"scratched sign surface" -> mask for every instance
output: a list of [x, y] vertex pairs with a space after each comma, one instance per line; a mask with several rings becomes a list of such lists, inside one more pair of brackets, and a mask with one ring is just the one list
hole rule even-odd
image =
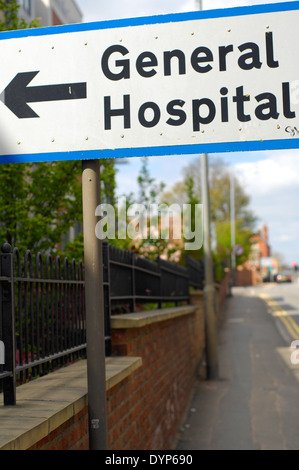
[[0, 34], [0, 58], [2, 66], [0, 81], [0, 162], [8, 162], [155, 155], [273, 149], [298, 147], [299, 127], [299, 74], [297, 58], [299, 54], [299, 1], [287, 3], [179, 14], [20, 31]]

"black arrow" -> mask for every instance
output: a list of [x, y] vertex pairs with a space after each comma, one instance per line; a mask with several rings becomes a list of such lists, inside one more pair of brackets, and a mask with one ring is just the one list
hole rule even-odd
[[64, 84], [29, 87], [27, 86], [39, 72], [38, 70], [34, 72], [30, 72], [18, 73], [8, 85], [2, 94], [1, 98], [5, 105], [20, 119], [27, 118], [38, 118], [38, 116], [27, 103], [31, 103], [66, 100], [83, 99], [87, 98], [87, 83], [82, 83]]

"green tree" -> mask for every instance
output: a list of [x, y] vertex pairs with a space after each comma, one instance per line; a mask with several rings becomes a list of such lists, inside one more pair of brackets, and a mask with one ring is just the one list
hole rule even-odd
[[100, 159], [101, 185], [101, 201], [110, 204], [114, 206], [116, 205], [116, 171], [117, 173], [115, 161], [114, 159]]
[[[220, 222], [230, 222], [230, 182], [231, 174], [229, 169], [225, 164], [223, 160], [219, 158], [209, 158], [209, 179], [211, 222], [219, 223]], [[241, 226], [244, 228], [253, 229], [256, 222], [256, 217], [249, 208], [250, 199], [236, 176], [234, 176], [235, 182], [235, 209], [236, 219], [238, 219], [242, 222]], [[200, 159], [197, 159], [185, 168], [185, 179], [191, 175], [194, 179], [194, 185], [196, 193], [201, 201], [201, 164]]]
[[137, 180], [139, 187], [139, 196], [138, 203], [145, 205], [148, 210], [150, 205], [157, 203], [159, 196], [163, 191], [165, 187], [165, 182], [156, 183], [154, 178], [151, 177], [148, 165], [148, 157], [142, 158], [142, 163], [139, 175]]
[[[211, 225], [215, 228], [214, 233], [217, 250], [214, 250], [214, 257], [215, 263], [224, 263], [230, 266], [231, 258], [230, 211], [230, 186], [231, 176], [230, 171], [221, 159], [213, 159], [209, 159], [209, 181], [210, 203], [210, 213]], [[234, 176], [235, 184], [235, 204], [236, 226], [236, 243], [241, 243], [244, 247], [244, 256], [236, 258], [239, 265], [244, 262], [249, 253], [251, 244], [250, 240], [253, 233], [256, 221], [256, 217], [249, 208], [250, 199], [239, 182], [236, 176]], [[169, 202], [181, 200], [180, 204], [188, 203], [192, 205], [197, 202], [201, 202], [202, 198], [201, 193], [201, 160], [197, 158], [194, 162], [186, 167], [184, 173], [184, 181], [176, 184], [172, 190], [164, 195]], [[196, 259], [203, 258], [203, 250], [186, 253], [182, 250], [182, 260], [189, 254]]]
[[23, 29], [35, 27], [39, 26], [39, 22], [36, 18], [28, 24], [25, 20], [19, 17], [19, 10], [20, 6], [16, 0], [0, 0], [0, 12], [2, 12], [3, 19], [0, 18], [0, 31]]
[[0, 165], [0, 233], [1, 241], [6, 241], [12, 245], [14, 245], [18, 238], [19, 230], [23, 228], [23, 223], [26, 219], [27, 213], [24, 203], [26, 199], [26, 182], [27, 166], [22, 164], [17, 164], [13, 165]]
[[[162, 229], [162, 219], [167, 216], [167, 208], [162, 206], [166, 203], [161, 197], [165, 188], [165, 183], [163, 182], [157, 183], [150, 173], [148, 161], [147, 157], [143, 158], [141, 167], [137, 181], [139, 186], [139, 193], [137, 203], [142, 204], [146, 210], [146, 221], [147, 219], [146, 233], [147, 237], [139, 240], [136, 244], [140, 253], [141, 254], [152, 260], [156, 260], [157, 256], [164, 255], [166, 258], [171, 260], [173, 255], [177, 250], [177, 246], [167, 238], [172, 231], [172, 223], [170, 218], [169, 230], [168, 228]], [[151, 233], [151, 224], [154, 224], [154, 228], [157, 229], [157, 235]], [[151, 209], [154, 209], [157, 208], [156, 212], [151, 212]]]
[[[28, 170], [28, 165], [20, 164], [12, 165], [0, 165], [0, 232], [1, 240], [6, 241], [13, 245], [17, 239], [17, 234], [19, 229], [23, 230], [23, 221], [28, 217], [24, 203], [26, 196], [27, 185], [26, 181]], [[0, 0], [0, 31], [23, 29], [29, 27], [34, 27], [38, 25], [38, 21], [34, 20], [28, 25], [24, 20], [19, 18], [18, 13], [20, 6], [16, 0], [4, 1], [6, 0]]]
[[50, 251], [57, 252], [62, 241], [62, 236], [68, 233], [69, 229], [77, 222], [82, 223], [82, 206], [81, 173], [81, 161], [63, 162], [54, 162], [33, 164], [29, 176], [29, 181], [27, 195], [25, 205], [27, 209], [27, 213], [32, 215], [26, 219], [26, 233], [19, 233], [18, 245], [24, 247], [30, 247], [38, 249], [42, 252]]
[[[157, 227], [159, 224], [160, 217], [158, 213], [150, 216], [150, 207], [159, 205], [160, 201], [160, 197], [165, 187], [164, 182], [157, 183], [150, 173], [149, 167], [148, 158], [144, 157], [141, 162], [141, 167], [137, 178], [138, 188], [138, 194], [129, 193], [123, 195], [125, 198], [125, 202], [121, 208], [115, 207], [116, 221], [116, 237], [110, 241], [108, 237], [108, 242], [122, 249], [128, 250], [132, 250], [141, 254], [152, 260], [156, 260], [157, 256], [163, 254], [169, 255], [172, 250], [169, 246], [168, 240], [161, 239], [160, 237], [154, 238], [150, 236], [150, 222], [154, 222]], [[145, 210], [145, 215], [146, 225], [143, 232], [141, 226], [136, 222], [136, 227], [134, 224], [134, 218], [132, 214], [136, 208], [136, 216], [141, 205]], [[130, 226], [138, 233], [143, 233], [147, 236], [141, 239], [140, 237], [131, 238], [130, 234], [127, 233]], [[126, 238], [119, 237], [120, 233], [126, 232]]]
[[58, 252], [62, 239], [63, 234], [66, 234], [76, 221], [82, 222], [82, 203], [80, 173], [81, 162], [48, 162], [50, 163], [0, 165], [0, 233], [1, 239], [22, 250], [31, 249], [43, 252]]
[[[65, 208], [68, 208], [68, 212], [63, 211], [61, 214], [57, 214], [57, 219], [59, 222], [59, 227], [60, 231], [64, 228], [61, 224], [60, 215], [64, 215], [65, 228], [60, 235], [67, 232], [74, 223], [83, 223], [82, 203], [81, 168], [81, 162], [75, 163], [76, 172], [69, 168], [70, 172], [75, 178], [71, 179], [70, 182], [69, 192], [65, 194], [66, 202]], [[101, 203], [111, 204], [115, 208], [116, 222], [118, 217], [116, 203], [116, 167], [114, 159], [100, 159], [100, 166], [101, 190]], [[68, 242], [64, 247], [61, 254], [78, 259], [82, 259], [84, 254], [84, 244], [83, 233], [81, 232], [76, 236], [74, 240]], [[108, 239], [107, 241], [112, 244], [117, 245], [124, 249], [128, 249], [129, 245], [127, 241], [122, 241], [122, 246], [115, 240]], [[80, 180], [79, 191], [77, 184]]]
[[[217, 248], [216, 257], [221, 261], [225, 261], [226, 264], [229, 265], [231, 261], [231, 226], [230, 222], [222, 222], [216, 225]], [[244, 247], [244, 251], [242, 256], [238, 256], [236, 259], [237, 264], [241, 264], [245, 262], [248, 258], [250, 252], [251, 244], [251, 238], [253, 234], [251, 230], [242, 227], [242, 221], [238, 220], [236, 222], [236, 243], [240, 244]]]
[[[188, 204], [190, 207], [191, 215], [191, 219], [189, 223], [191, 231], [194, 233], [196, 227], [196, 223], [195, 219], [196, 215], [196, 211], [195, 209], [196, 205], [200, 204], [200, 199], [196, 189], [195, 180], [194, 176], [191, 174], [187, 174], [184, 181], [184, 185], [186, 196], [185, 204]], [[186, 256], [190, 256], [198, 261], [203, 258], [203, 249], [201, 248], [197, 250], [188, 250], [184, 248], [181, 252], [180, 262], [184, 265], [186, 264]], [[184, 238], [184, 247], [187, 245], [185, 244], [191, 241]]]
[[[67, 235], [71, 227], [82, 222], [81, 161], [46, 162], [45, 163], [0, 165], [0, 235], [2, 243], [6, 241], [22, 250], [29, 249], [70, 255], [79, 258], [83, 258], [83, 237], [82, 233], [64, 247], [61, 242]], [[2, 11], [0, 23], [0, 30], [9, 30], [29, 28], [37, 26], [39, 21], [35, 20], [28, 24], [18, 16], [19, 6], [16, 0], [4, 1], [0, 0], [0, 15]], [[102, 159], [101, 164], [101, 186], [102, 200], [106, 202], [115, 203], [115, 164], [113, 160]]]

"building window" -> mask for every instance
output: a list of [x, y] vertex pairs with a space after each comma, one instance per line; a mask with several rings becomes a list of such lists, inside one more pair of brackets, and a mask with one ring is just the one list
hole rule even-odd
[[26, 12], [27, 14], [31, 15], [31, 0], [22, 0], [21, 3], [21, 4], [23, 8]]

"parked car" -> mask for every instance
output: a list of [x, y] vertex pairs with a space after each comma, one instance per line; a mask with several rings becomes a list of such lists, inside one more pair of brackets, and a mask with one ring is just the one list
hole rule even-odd
[[276, 280], [276, 282], [280, 283], [281, 282], [292, 282], [292, 273], [288, 271], [285, 271], [277, 275]]

